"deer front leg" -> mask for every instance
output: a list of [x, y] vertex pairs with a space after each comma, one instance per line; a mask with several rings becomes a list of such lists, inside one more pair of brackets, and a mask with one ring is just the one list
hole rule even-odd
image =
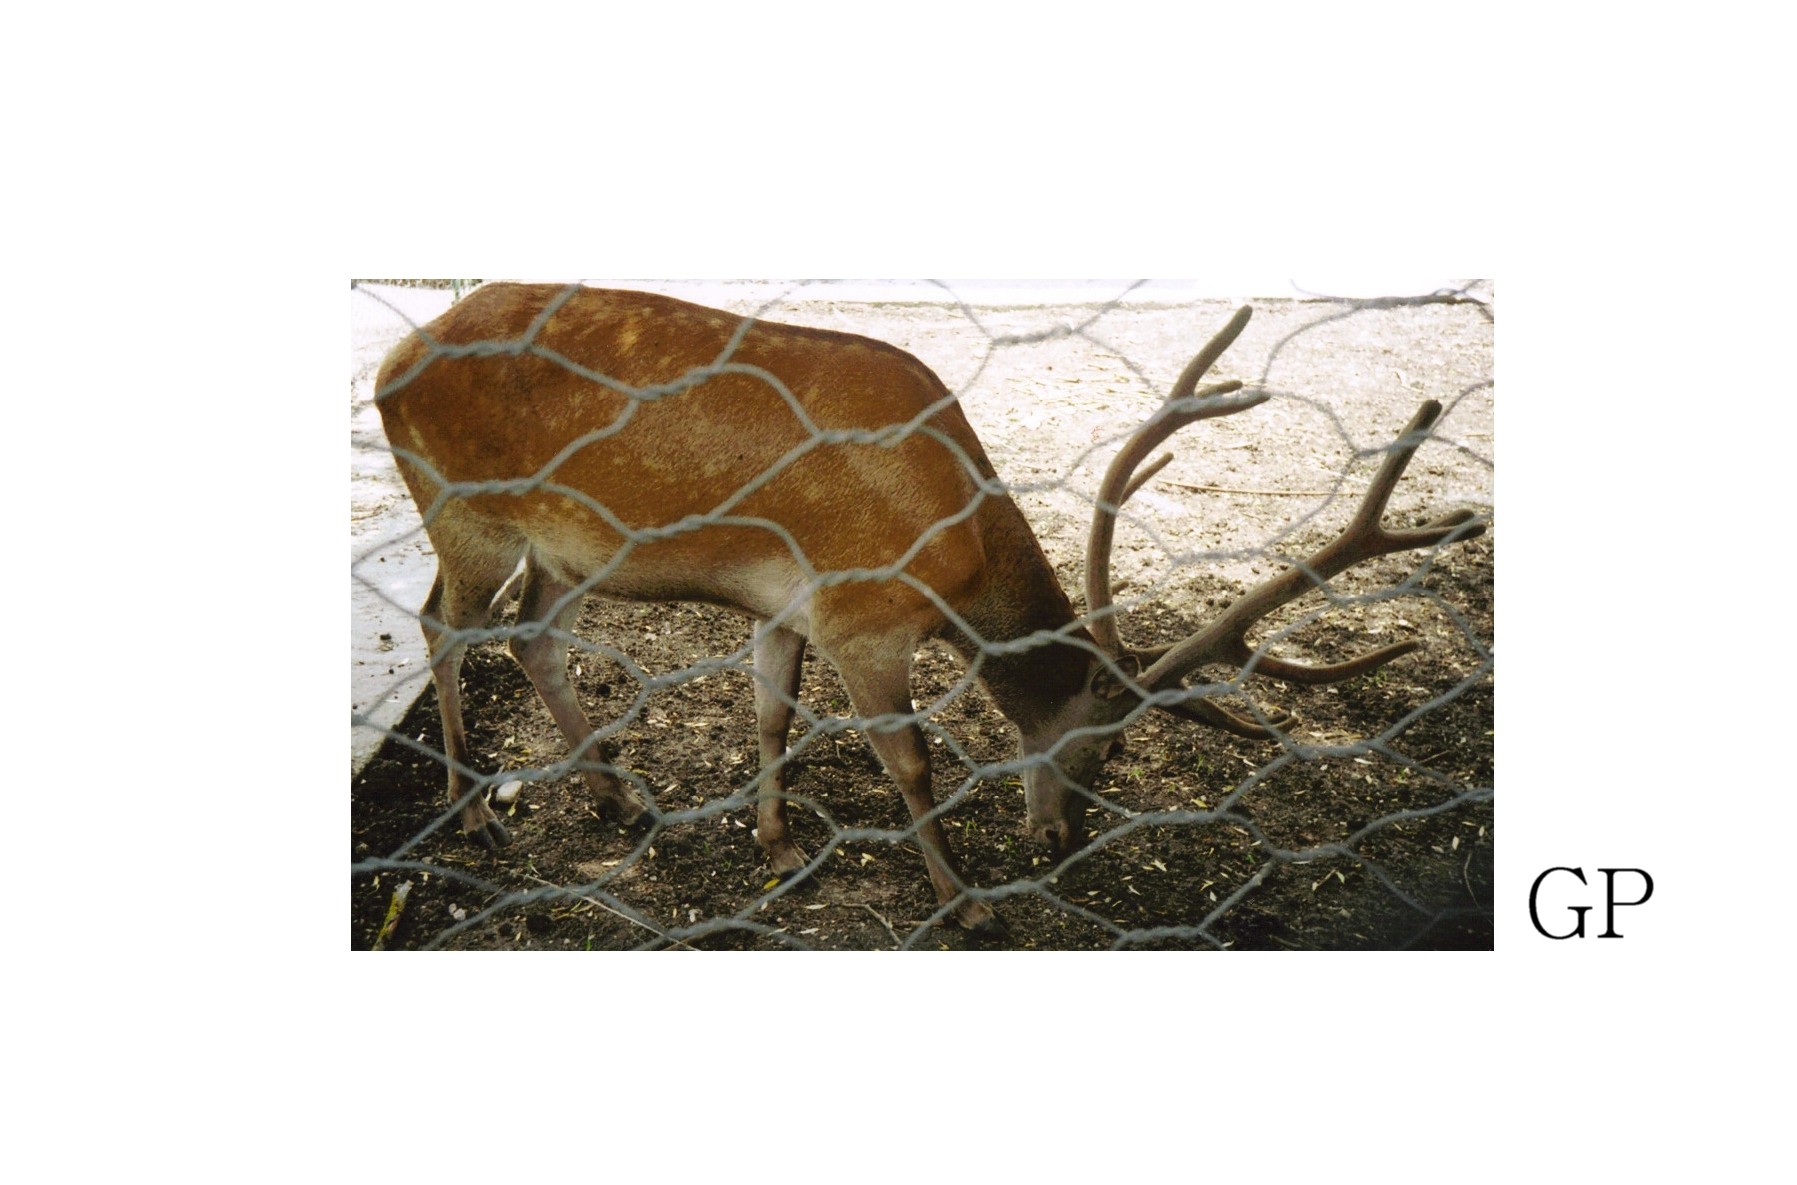
[[787, 743], [801, 676], [805, 638], [792, 630], [758, 624], [754, 645], [754, 700], [760, 750], [761, 785], [757, 808], [757, 838], [766, 853], [775, 879], [785, 881], [804, 868], [808, 858], [790, 839], [784, 797], [787, 785]]
[[[919, 821], [918, 834], [928, 873], [940, 904], [947, 904], [962, 897], [966, 880], [955, 861], [939, 818], [929, 817], [936, 805], [932, 792], [930, 758], [922, 730], [913, 722], [878, 724], [871, 722], [880, 717], [908, 717], [913, 711], [909, 693], [910, 671], [908, 661], [887, 669], [841, 669], [856, 713], [866, 719], [865, 732], [871, 745], [898, 786], [914, 821]], [[982, 937], [1002, 933], [1004, 927], [992, 909], [981, 901], [963, 898], [952, 912], [957, 924]], [[908, 646], [905, 651], [907, 661], [912, 651]]]

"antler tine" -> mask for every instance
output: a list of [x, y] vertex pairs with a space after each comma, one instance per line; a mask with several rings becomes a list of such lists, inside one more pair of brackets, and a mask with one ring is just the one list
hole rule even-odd
[[1254, 661], [1254, 672], [1288, 682], [1313, 685], [1342, 681], [1363, 674], [1420, 648], [1420, 643], [1412, 640], [1386, 646], [1349, 660], [1328, 664], [1310, 664], [1291, 661], [1264, 654]]
[[1208, 662], [1227, 662], [1245, 667], [1251, 660], [1257, 672], [1295, 683], [1328, 683], [1365, 673], [1416, 648], [1414, 643], [1398, 643], [1337, 664], [1302, 664], [1265, 655], [1256, 656], [1246, 640], [1247, 630], [1271, 612], [1317, 587], [1334, 576], [1370, 558], [1484, 533], [1484, 524], [1467, 525], [1475, 517], [1469, 509], [1451, 513], [1415, 529], [1386, 530], [1380, 522], [1398, 480], [1442, 411], [1439, 401], [1426, 401], [1390, 450], [1343, 533], [1301, 564], [1288, 568], [1238, 597], [1206, 628], [1160, 654], [1141, 677], [1142, 685], [1155, 690], [1178, 684], [1187, 673]]
[[1441, 402], [1427, 399], [1420, 407], [1399, 438], [1389, 450], [1344, 534], [1363, 532], [1380, 532], [1379, 524], [1390, 497], [1413, 455], [1442, 411]]
[[1120, 508], [1139, 489], [1149, 481], [1172, 461], [1173, 453], [1165, 453], [1135, 475], [1118, 498], [1116, 504]]
[[1285, 729], [1296, 721], [1296, 717], [1286, 710], [1272, 707], [1262, 707], [1270, 722], [1270, 726], [1263, 726], [1226, 709], [1210, 700], [1198, 699], [1187, 701], [1177, 701], [1160, 705], [1163, 710], [1185, 719], [1210, 725], [1235, 735], [1251, 739], [1264, 740], [1276, 738], [1273, 729]]
[[1167, 402], [1171, 403], [1190, 395], [1204, 375], [1227, 348], [1234, 343], [1247, 324], [1252, 314], [1252, 307], [1244, 305], [1235, 312], [1231, 318], [1193, 358], [1176, 381], [1169, 393]]
[[1243, 385], [1238, 379], [1198, 388], [1198, 383], [1223, 352], [1236, 340], [1252, 315], [1250, 306], [1242, 306], [1185, 367], [1160, 409], [1132, 435], [1113, 460], [1099, 488], [1089, 540], [1085, 573], [1089, 631], [1101, 646], [1114, 654], [1124, 651], [1114, 614], [1106, 612], [1113, 603], [1108, 570], [1116, 515], [1126, 501], [1173, 458], [1167, 453], [1132, 478], [1144, 458], [1178, 430], [1199, 420], [1241, 411], [1265, 401], [1269, 396], [1257, 391], [1234, 401], [1181, 405], [1191, 399], [1202, 400], [1239, 391]]

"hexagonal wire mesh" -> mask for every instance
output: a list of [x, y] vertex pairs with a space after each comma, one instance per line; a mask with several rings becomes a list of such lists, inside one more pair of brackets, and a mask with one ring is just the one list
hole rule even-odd
[[[1308, 559], [1343, 527], [1420, 402], [1444, 405], [1392, 496], [1386, 526], [1408, 526], [1461, 507], [1476, 513], [1442, 543], [1368, 559], [1253, 623], [1249, 669], [1286, 659], [1335, 662], [1396, 641], [1420, 645], [1361, 677], [1310, 687], [1210, 662], [1176, 698], [1213, 700], [1271, 736], [1238, 736], [1139, 703], [1123, 723], [1123, 748], [1074, 802], [1091, 840], [1072, 853], [1044, 849], [1024, 835], [1024, 776], [1058, 751], [1019, 758], [1016, 734], [979, 678], [1013, 638], [933, 641], [916, 654], [909, 721], [925, 736], [937, 820], [960, 862], [953, 899], [941, 902], [926, 878], [918, 831], [830, 662], [805, 663], [794, 694], [755, 675], [754, 620], [694, 605], [580, 599], [605, 574], [573, 573], [567, 672], [594, 735], [573, 751], [506, 648], [540, 630], [502, 593], [490, 619], [450, 633], [471, 646], [463, 679], [469, 800], [493, 801], [513, 842], [490, 853], [462, 838], [461, 812], [444, 799], [446, 745], [429, 681], [417, 616], [429, 583], [431, 541], [399, 479], [378, 413], [375, 371], [385, 351], [461, 293], [362, 282], [352, 293], [352, 608], [358, 683], [352, 693], [352, 946], [525, 948], [752, 947], [1299, 948], [1491, 945], [1493, 636], [1491, 287], [1478, 282], [1417, 299], [1265, 301], [1214, 370], [1267, 401], [1184, 429], [1167, 444], [1175, 459], [1125, 498], [1109, 562], [1119, 624], [1130, 645], [1146, 651], [1199, 633], [1243, 592]], [[570, 462], [650, 402], [680, 400], [733, 368], [783, 402], [806, 435], [801, 452], [897, 447], [928, 418], [895, 415], [850, 434], [811, 420], [781, 374], [736, 359], [750, 327], [769, 321], [865, 335], [909, 351], [938, 374], [997, 472], [937, 528], [944, 532], [990, 498], [1013, 498], [1072, 600], [1072, 631], [1094, 624], [1081, 595], [1086, 541], [1105, 468], [1232, 307], [1155, 286], [1005, 294], [948, 285], [868, 293], [839, 284], [744, 284], [711, 289], [736, 328], [722, 351], [655, 384], [622, 382], [536, 340], [540, 326], [458, 346], [386, 381], [386, 400], [446, 356], [526, 357], [615, 402], [608, 426], [572, 445], [544, 418], [516, 417], [555, 457], [519, 471], [445, 475], [451, 487], [422, 508], [430, 521], [464, 498], [527, 500], [556, 488], [578, 495], [589, 533], [603, 520], [641, 546], [693, 533], [707, 521], [616, 513]], [[878, 532], [904, 490], [845, 479], [801, 510], [815, 530]], [[783, 773], [800, 874], [780, 880], [752, 836], [771, 768]], [[713, 527], [796, 462], [743, 473], [720, 462], [732, 441], [716, 438], [707, 458], [674, 446], [656, 463], [726, 472], [729, 494], [708, 504]], [[920, 553], [857, 574], [807, 563], [795, 532], [782, 532], [805, 574], [801, 602], [842, 580], [889, 582]], [[793, 713], [788, 753], [768, 768], [757, 745], [756, 689]], [[649, 809], [632, 827], [607, 816], [582, 770], [615, 776]], [[1004, 935], [967, 935], [952, 916], [971, 899], [998, 910]], [[978, 635], [946, 591], [936, 599], [950, 630]]]

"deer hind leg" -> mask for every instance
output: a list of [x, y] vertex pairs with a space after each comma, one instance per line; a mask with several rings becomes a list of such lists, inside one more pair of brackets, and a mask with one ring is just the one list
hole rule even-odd
[[[930, 879], [940, 903], [947, 904], [960, 896], [967, 882], [953, 856], [939, 819], [924, 819], [936, 806], [931, 787], [930, 757], [923, 732], [915, 722], [878, 725], [866, 723], [865, 734], [899, 789], [914, 821], [920, 821], [918, 837]], [[899, 658], [881, 662], [842, 662], [838, 664], [856, 713], [870, 721], [877, 717], [910, 716], [914, 710], [910, 697], [910, 678], [913, 647], [907, 644]], [[980, 900], [962, 899], [952, 914], [962, 928], [984, 935], [1002, 931], [1002, 924], [993, 910]]]
[[567, 676], [567, 654], [573, 626], [584, 596], [573, 595], [576, 585], [551, 575], [533, 557], [527, 562], [517, 619], [520, 632], [514, 634], [508, 645], [560, 728], [601, 812], [613, 813], [627, 826], [642, 820], [647, 809], [639, 794], [604, 767], [595, 731], [581, 707]]
[[442, 722], [450, 804], [459, 807], [463, 834], [491, 850], [510, 842], [510, 836], [480, 792], [480, 777], [473, 768], [465, 732], [460, 687], [460, 672], [467, 644], [462, 632], [485, 624], [497, 594], [511, 574], [523, 550], [523, 540], [480, 538], [458, 530], [452, 514], [445, 512], [430, 532], [439, 557], [437, 573], [420, 617]]
[[754, 646], [754, 701], [760, 749], [761, 785], [757, 809], [757, 838], [768, 857], [772, 873], [782, 882], [801, 870], [808, 861], [805, 855], [790, 839], [786, 811], [787, 768], [784, 760], [791, 722], [799, 688], [805, 643], [804, 636], [783, 627], [766, 628], [758, 623]]

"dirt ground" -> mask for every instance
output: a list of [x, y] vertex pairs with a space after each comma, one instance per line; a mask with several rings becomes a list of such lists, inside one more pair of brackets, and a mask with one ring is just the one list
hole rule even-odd
[[[944, 820], [970, 882], [1001, 891], [1006, 938], [980, 943], [940, 917], [902, 801], [848, 716], [848, 699], [834, 670], [808, 655], [801, 698], [817, 722], [794, 721], [794, 838], [819, 864], [807, 879], [774, 887], [753, 833], [756, 751], [746, 619], [701, 606], [588, 603], [577, 632], [629, 656], [648, 683], [596, 650], [575, 650], [569, 667], [583, 706], [662, 820], [630, 832], [595, 815], [578, 772], [551, 768], [567, 756], [563, 738], [501, 642], [473, 646], [463, 672], [471, 744], [482, 769], [527, 782], [505, 819], [515, 842], [493, 854], [466, 843], [448, 814], [435, 693], [427, 690], [351, 784], [351, 947], [489, 949], [762, 948], [1261, 949], [1490, 948], [1493, 937], [1494, 524], [1482, 536], [1433, 552], [1384, 557], [1337, 579], [1337, 605], [1313, 595], [1278, 613], [1252, 634], [1283, 657], [1327, 661], [1407, 638], [1422, 648], [1363, 679], [1311, 689], [1255, 678], [1248, 694], [1298, 715], [1286, 744], [1241, 739], [1160, 714], [1142, 718], [1095, 788], [1106, 802], [1087, 811], [1093, 843], [1057, 868], [1022, 835], [1022, 789], [1015, 777], [981, 777], [982, 766], [1015, 757], [1015, 734], [977, 686], [950, 697], [963, 667], [946, 647], [920, 654], [913, 697], [920, 705], [948, 697], [931, 722], [937, 801], [955, 800]], [[1406, 525], [1465, 506], [1492, 520], [1494, 462], [1491, 306], [1432, 304], [1355, 311], [1320, 302], [1267, 301], [1210, 376], [1263, 385], [1276, 396], [1262, 407], [1186, 429], [1170, 443], [1176, 460], [1129, 503], [1112, 566], [1131, 644], [1173, 640], [1194, 630], [1228, 598], [1320, 544], [1346, 521], [1383, 448], [1427, 397], [1449, 409], [1399, 485], [1386, 521]], [[917, 354], [958, 394], [1000, 475], [1008, 481], [1077, 605], [1092, 496], [1105, 464], [1234, 306], [974, 308], [811, 301], [765, 317], [882, 338]], [[687, 679], [666, 678], [716, 658], [728, 664]]]

